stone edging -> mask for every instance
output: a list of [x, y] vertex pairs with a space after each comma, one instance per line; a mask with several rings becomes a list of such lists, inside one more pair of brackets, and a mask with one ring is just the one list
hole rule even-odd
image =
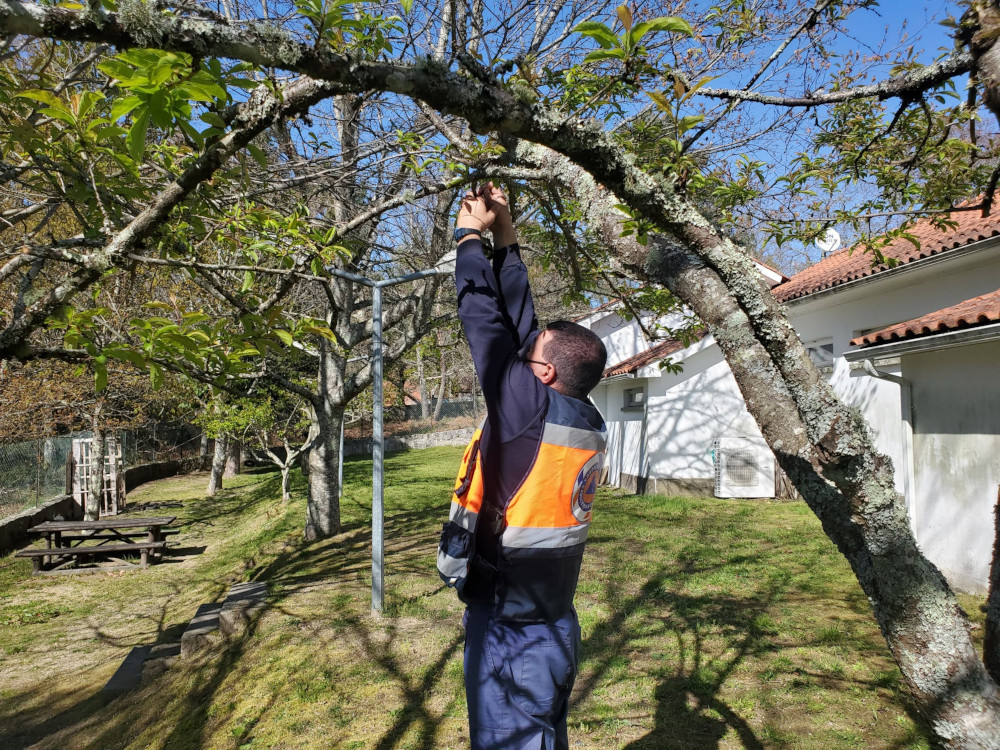
[[[384, 445], [386, 452], [421, 449], [440, 446], [464, 446], [469, 442], [474, 432], [474, 428], [464, 428], [433, 433], [424, 433], [402, 436], [390, 436], [385, 438]], [[345, 456], [370, 454], [372, 450], [372, 440], [345, 440], [344, 449]]]

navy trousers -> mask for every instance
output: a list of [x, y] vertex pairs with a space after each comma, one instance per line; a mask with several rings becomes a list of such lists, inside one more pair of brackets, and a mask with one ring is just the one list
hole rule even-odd
[[568, 750], [567, 724], [568, 702], [576, 674], [580, 643], [580, 627], [574, 610], [553, 623], [528, 624], [497, 621], [492, 615], [490, 607], [470, 606], [465, 613], [466, 639], [464, 657], [464, 669], [472, 750]]

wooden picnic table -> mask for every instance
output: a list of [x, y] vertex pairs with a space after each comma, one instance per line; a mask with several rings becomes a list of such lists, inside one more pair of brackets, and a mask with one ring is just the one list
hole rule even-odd
[[[165, 528], [175, 520], [174, 516], [164, 517], [133, 518], [111, 517], [94, 521], [47, 521], [29, 529], [30, 533], [44, 535], [46, 542], [45, 548], [34, 548], [18, 552], [16, 556], [32, 558], [33, 574], [74, 572], [79, 569], [66, 567], [85, 557], [103, 556], [120, 563], [118, 567], [101, 570], [122, 569], [140, 567], [145, 568], [166, 546], [165, 536], [177, 532]], [[122, 559], [123, 553], [140, 552], [140, 566]]]

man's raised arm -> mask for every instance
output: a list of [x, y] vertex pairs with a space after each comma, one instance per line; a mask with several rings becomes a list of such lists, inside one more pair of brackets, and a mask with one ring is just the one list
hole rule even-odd
[[[457, 255], [456, 260], [456, 284], [458, 295], [458, 310], [489, 411], [494, 417], [501, 436], [515, 433], [537, 416], [539, 383], [528, 367], [518, 360], [518, 351], [537, 327], [526, 271], [521, 259], [506, 199], [501, 191], [488, 184], [476, 195], [469, 193], [464, 197], [456, 224]], [[480, 235], [486, 228], [491, 228], [499, 251], [492, 264], [484, 255]]]
[[531, 333], [537, 330], [538, 326], [528, 280], [527, 270], [523, 264], [506, 194], [488, 182], [481, 191], [487, 206], [496, 216], [492, 228], [495, 250], [493, 260], [493, 271], [498, 280], [503, 308], [516, 335], [515, 345], [520, 349], [525, 346]]
[[488, 406], [496, 404], [499, 382], [504, 370], [516, 355], [517, 349], [516, 333], [505, 313], [500, 291], [500, 285], [489, 260], [484, 256], [480, 233], [493, 224], [496, 216], [481, 196], [468, 193], [463, 199], [456, 225], [456, 239], [458, 243], [456, 258], [456, 286], [458, 297], [458, 313], [469, 344], [474, 363]]

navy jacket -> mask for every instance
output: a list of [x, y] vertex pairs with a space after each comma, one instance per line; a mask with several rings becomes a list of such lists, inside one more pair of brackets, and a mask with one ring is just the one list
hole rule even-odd
[[[496, 539], [502, 527], [504, 502], [514, 493], [531, 468], [541, 437], [548, 400], [548, 389], [534, 374], [529, 365], [520, 360], [520, 353], [530, 347], [539, 331], [525, 267], [517, 244], [495, 251], [492, 263], [484, 256], [481, 242], [471, 238], [458, 246], [456, 265], [456, 284], [458, 296], [458, 313], [468, 340], [487, 409], [487, 416], [480, 447], [483, 464], [485, 497], [476, 534], [476, 551], [489, 564], [496, 564]], [[482, 572], [472, 569], [462, 597], [467, 603], [493, 603], [493, 585]]]

